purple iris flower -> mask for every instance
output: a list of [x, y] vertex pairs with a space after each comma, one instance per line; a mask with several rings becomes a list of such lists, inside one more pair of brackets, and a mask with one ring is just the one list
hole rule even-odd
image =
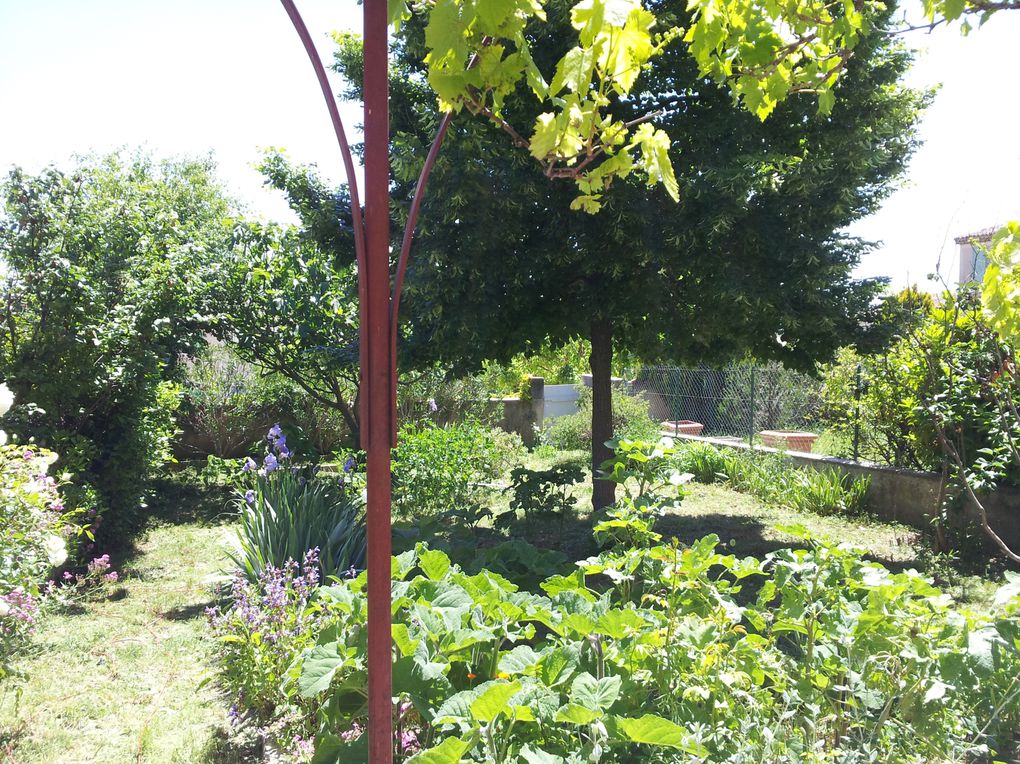
[[278, 451], [280, 459], [286, 459], [290, 457], [291, 453], [289, 449], [285, 446], [280, 447], [278, 443]]
[[242, 472], [249, 472], [257, 468], [257, 463], [249, 456], [242, 467]]
[[281, 437], [282, 433], [282, 430], [278, 422], [272, 426], [268, 432], [267, 437], [268, 440], [274, 441]]
[[349, 473], [353, 470], [356, 465], [356, 460], [352, 457], [348, 457], [343, 466], [343, 470], [345, 473]]
[[248, 490], [245, 494], [245, 499], [249, 505], [255, 505], [255, 494], [254, 490]]
[[429, 411], [434, 414], [438, 409], [437, 403], [434, 398], [429, 398], [427, 402]]
[[263, 466], [265, 470], [266, 474], [268, 474], [274, 471], [279, 467], [279, 463], [276, 457], [271, 453], [266, 455], [263, 461]]

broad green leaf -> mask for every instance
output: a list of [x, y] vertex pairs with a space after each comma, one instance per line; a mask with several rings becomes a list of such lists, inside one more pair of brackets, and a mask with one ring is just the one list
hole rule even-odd
[[520, 681], [506, 682], [492, 682], [471, 704], [470, 709], [472, 717], [477, 721], [490, 722], [499, 715], [510, 710], [509, 700], [521, 689]]
[[666, 719], [653, 715], [647, 714], [639, 718], [607, 717], [607, 729], [611, 735], [631, 742], [676, 748], [696, 756], [707, 756], [707, 750], [688, 735], [680, 726]]
[[613, 705], [620, 695], [622, 681], [619, 676], [611, 676], [597, 679], [588, 673], [582, 673], [576, 677], [571, 686], [570, 697], [571, 703], [578, 704], [587, 708], [607, 710]]
[[569, 703], [558, 710], [554, 718], [556, 722], [563, 722], [578, 725], [587, 725], [601, 717], [602, 713], [587, 707], [573, 703]]
[[529, 646], [523, 645], [515, 648], [501, 657], [498, 663], [498, 669], [500, 672], [512, 675], [525, 673], [540, 661], [540, 656]]
[[451, 562], [448, 556], [441, 551], [435, 550], [427, 550], [419, 553], [419, 565], [426, 576], [433, 581], [438, 581], [444, 577], [451, 567]]
[[303, 661], [301, 671], [297, 682], [299, 693], [302, 697], [312, 697], [328, 689], [335, 673], [343, 664], [345, 659], [339, 655], [337, 642], [331, 642], [324, 645], [317, 645], [311, 649]]
[[470, 743], [458, 738], [449, 737], [433, 748], [420, 752], [407, 759], [407, 764], [458, 764], [464, 755], [471, 747]]

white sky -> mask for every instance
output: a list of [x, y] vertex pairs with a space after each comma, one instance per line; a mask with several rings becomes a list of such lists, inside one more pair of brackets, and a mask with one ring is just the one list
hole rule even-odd
[[[251, 210], [279, 220], [290, 217], [282, 198], [262, 189], [260, 176], [251, 168], [261, 147], [282, 146], [298, 161], [316, 163], [325, 177], [340, 182], [343, 172], [328, 118], [305, 54], [278, 0], [87, 0], [0, 0], [0, 171], [16, 163], [34, 171], [50, 162], [65, 163], [72, 154], [142, 144], [159, 155], [214, 153], [226, 182]], [[920, 128], [925, 143], [912, 162], [905, 186], [889, 199], [880, 213], [854, 226], [851, 232], [884, 244], [861, 264], [859, 276], [890, 275], [895, 286], [924, 281], [942, 255], [942, 272], [953, 280], [957, 260], [952, 238], [1020, 215], [1017, 180], [1020, 176], [1020, 62], [1020, 14], [1006, 12], [964, 39], [955, 28], [909, 35], [910, 44], [928, 47], [907, 81], [916, 86], [944, 85]], [[330, 29], [360, 27], [360, 7], [351, 0], [298, 0], [300, 8], [326, 62], [331, 54]], [[342, 109], [349, 131], [360, 121], [357, 107]]]

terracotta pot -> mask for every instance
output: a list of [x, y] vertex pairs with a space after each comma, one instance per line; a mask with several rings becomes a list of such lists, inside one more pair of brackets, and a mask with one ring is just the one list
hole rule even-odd
[[820, 436], [814, 433], [800, 431], [766, 430], [758, 433], [765, 446], [790, 451], [811, 453], [814, 441]]
[[699, 436], [703, 430], [704, 424], [691, 420], [670, 420], [661, 422], [661, 427], [663, 431], [676, 435], [682, 434], [687, 435]]

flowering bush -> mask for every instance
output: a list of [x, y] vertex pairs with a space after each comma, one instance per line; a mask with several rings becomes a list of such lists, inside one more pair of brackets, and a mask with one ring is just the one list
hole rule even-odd
[[34, 447], [0, 445], [0, 679], [10, 671], [7, 661], [14, 648], [31, 629], [37, 619], [45, 576], [52, 568], [62, 565], [68, 557], [67, 540], [76, 530], [65, 511], [56, 480], [46, 473], [57, 455]]
[[355, 491], [347, 482], [348, 469], [338, 477], [319, 474], [317, 470], [293, 465], [286, 435], [277, 423], [267, 433], [267, 449], [260, 463], [248, 457], [241, 468], [249, 482], [238, 493], [237, 502], [240, 518], [237, 551], [231, 556], [249, 579], [254, 582], [265, 568], [283, 568], [288, 560], [302, 559], [312, 549], [317, 549], [316, 563], [324, 576], [334, 575], [363, 564], [365, 545], [364, 505], [359, 491]]
[[305, 720], [314, 717], [313, 701], [306, 701], [288, 690], [288, 671], [296, 657], [313, 644], [322, 624], [322, 612], [309, 606], [311, 594], [319, 579], [319, 563], [316, 550], [311, 550], [305, 555], [300, 565], [291, 559], [280, 567], [268, 566], [262, 569], [254, 581], [249, 581], [242, 570], [236, 573], [230, 591], [231, 606], [225, 612], [213, 607], [207, 611], [213, 632], [221, 642], [220, 683], [234, 700], [230, 714], [231, 721], [239, 724], [242, 714], [262, 727], [260, 731], [288, 747], [303, 740], [302, 733], [309, 737], [314, 733]]

